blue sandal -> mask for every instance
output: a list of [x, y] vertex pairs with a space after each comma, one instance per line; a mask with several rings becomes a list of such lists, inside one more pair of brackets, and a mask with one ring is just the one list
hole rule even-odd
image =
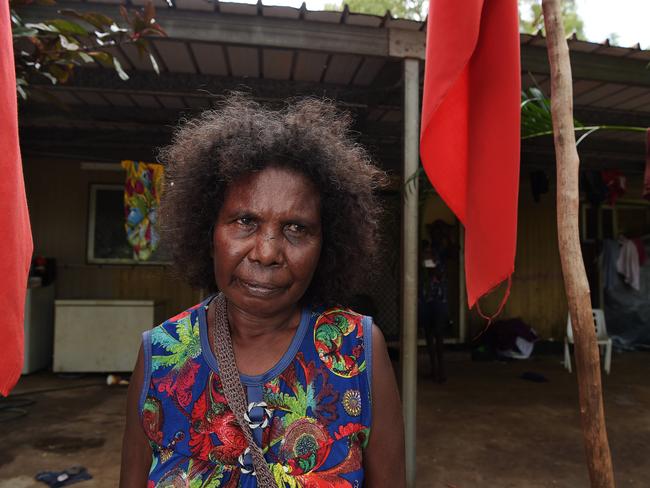
[[55, 472], [47, 471], [38, 473], [35, 477], [36, 480], [45, 483], [52, 488], [57, 488], [87, 480], [92, 479], [92, 477], [88, 472], [85, 467], [79, 466], [74, 466], [72, 467], [60, 472]]

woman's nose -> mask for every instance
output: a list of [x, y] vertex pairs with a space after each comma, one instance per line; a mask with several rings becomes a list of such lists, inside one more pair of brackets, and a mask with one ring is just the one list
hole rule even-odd
[[282, 263], [281, 238], [272, 232], [260, 232], [256, 237], [255, 245], [249, 254], [249, 259], [262, 265], [267, 266], [277, 265]]

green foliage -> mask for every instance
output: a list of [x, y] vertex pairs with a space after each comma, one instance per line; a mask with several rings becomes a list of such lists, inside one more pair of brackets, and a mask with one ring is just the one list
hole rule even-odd
[[115, 20], [102, 14], [65, 9], [58, 11], [59, 17], [36, 23], [24, 22], [15, 9], [25, 12], [34, 4], [45, 5], [55, 5], [54, 0], [10, 0], [12, 29], [18, 93], [24, 99], [28, 98], [31, 82], [43, 77], [53, 84], [63, 84], [70, 80], [76, 67], [92, 63], [115, 69], [121, 79], [126, 81], [129, 77], [117, 59], [106, 48], [129, 44], [136, 46], [141, 57], [148, 56], [156, 72], [158, 68], [155, 58], [151, 55], [147, 36], [166, 36], [165, 32], [155, 20], [155, 10], [152, 2], [148, 1], [142, 10], [128, 10], [121, 5], [120, 10], [123, 23], [126, 27], [120, 27]]
[[347, 4], [350, 12], [357, 13], [373, 14], [381, 16], [385, 15], [386, 11], [390, 11], [391, 15], [398, 18], [404, 18], [423, 21], [427, 15], [424, 8], [425, 0], [352, 0], [346, 1], [344, 0], [340, 3], [325, 4], [325, 10], [343, 10], [345, 4]]
[[553, 129], [552, 122], [550, 102], [539, 88], [531, 87], [528, 92], [522, 92], [521, 113], [521, 135], [522, 139], [534, 137], [541, 135], [552, 134]]
[[[544, 32], [544, 22], [541, 4], [541, 0], [518, 0], [519, 6], [519, 17], [520, 31], [529, 34], [534, 34], [540, 31]], [[566, 0], [562, 2], [562, 12], [564, 23], [565, 33], [569, 35], [576, 33], [577, 37], [581, 39], [585, 39], [584, 30], [584, 23], [577, 13], [577, 8], [575, 0]]]
[[[522, 92], [521, 117], [521, 139], [527, 139], [537, 137], [545, 136], [553, 134], [553, 130], [550, 99], [549, 101], [538, 88], [531, 87], [528, 92]], [[574, 119], [575, 132], [582, 134], [577, 139], [576, 146], [593, 133], [597, 131], [641, 132], [645, 133], [648, 130], [644, 127], [625, 126], [604, 124], [588, 126]]]
[[[550, 101], [538, 87], [531, 87], [527, 91], [523, 91], [521, 97], [521, 140], [553, 135], [553, 127]], [[576, 146], [596, 131], [646, 132], [648, 128], [642, 127], [607, 125], [598, 125], [588, 126], [574, 119], [575, 132], [581, 135], [577, 138]], [[417, 180], [419, 186], [419, 195], [421, 204], [431, 195], [436, 193], [431, 186], [421, 164], [417, 171], [407, 178], [404, 184], [407, 196], [413, 192]]]

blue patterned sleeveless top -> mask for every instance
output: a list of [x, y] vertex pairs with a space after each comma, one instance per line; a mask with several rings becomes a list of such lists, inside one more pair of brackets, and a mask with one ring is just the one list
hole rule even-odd
[[[371, 319], [346, 309], [334, 308], [325, 310], [303, 309], [300, 324], [287, 351], [277, 364], [266, 373], [256, 376], [239, 375], [248, 399], [248, 419], [255, 441], [261, 446], [278, 487], [361, 487], [364, 479], [362, 453], [368, 441], [371, 423]], [[211, 488], [222, 487], [256, 487], [257, 483], [250, 454], [244, 436], [225, 398], [216, 359], [210, 348], [207, 327], [207, 300], [144, 333], [145, 375], [139, 405], [142, 424], [152, 447], [153, 458], [147, 488], [167, 487]]]

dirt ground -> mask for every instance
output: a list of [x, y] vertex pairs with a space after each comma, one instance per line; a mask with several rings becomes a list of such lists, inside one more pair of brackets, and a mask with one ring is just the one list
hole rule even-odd
[[[426, 357], [422, 356], [418, 398], [418, 440], [417, 451], [418, 487], [464, 488], [485, 487], [560, 487], [575, 488], [588, 487], [577, 404], [575, 376], [562, 369], [559, 356], [544, 356], [521, 362], [471, 362], [466, 352], [450, 354], [448, 365], [448, 383], [436, 385], [424, 374], [427, 370]], [[41, 470], [59, 470], [75, 465], [84, 465], [95, 478], [74, 486], [85, 487], [116, 487], [118, 483], [121, 436], [126, 388], [105, 386], [105, 376], [60, 377], [43, 373], [23, 377], [10, 399], [25, 402], [26, 415], [0, 423], [0, 488], [25, 488], [46, 486], [33, 480], [34, 475]], [[618, 487], [650, 487], [650, 352], [614, 355], [611, 375], [604, 379], [606, 411]], [[538, 383], [521, 379], [519, 375], [528, 371], [542, 374], [549, 382]], [[0, 419], [7, 417], [8, 410], [0, 410]]]

